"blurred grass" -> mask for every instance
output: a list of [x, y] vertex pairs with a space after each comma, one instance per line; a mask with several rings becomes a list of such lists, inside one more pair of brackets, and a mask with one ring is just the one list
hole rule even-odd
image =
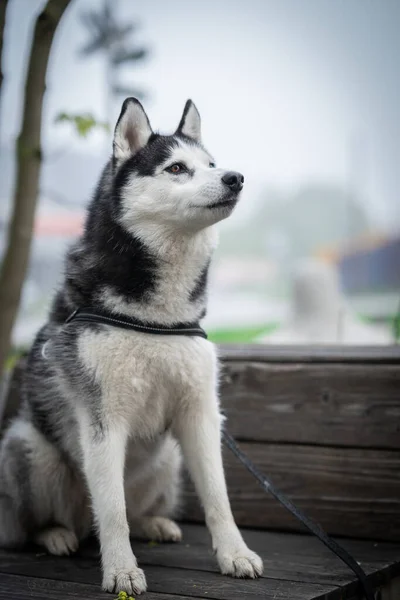
[[[250, 343], [256, 340], [259, 336], [270, 334], [279, 328], [280, 324], [275, 322], [264, 325], [249, 327], [236, 327], [215, 329], [207, 332], [209, 340], [216, 343]], [[400, 338], [400, 314], [397, 316], [389, 317], [378, 324], [385, 325], [394, 333], [394, 339], [398, 341]], [[377, 320], [363, 314], [357, 314], [359, 320], [371, 324], [377, 324]]]
[[13, 348], [11, 352], [9, 354], [6, 360], [4, 367], [4, 371], [11, 371], [22, 355], [26, 353], [28, 350], [28, 348]]
[[258, 336], [271, 333], [278, 327], [278, 323], [269, 323], [271, 324], [248, 327], [224, 328], [212, 330], [208, 332], [208, 337], [212, 342], [219, 343], [249, 343], [255, 340]]

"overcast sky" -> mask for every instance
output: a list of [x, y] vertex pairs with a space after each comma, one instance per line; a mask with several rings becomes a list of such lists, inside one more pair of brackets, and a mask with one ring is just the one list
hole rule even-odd
[[[148, 90], [149, 98], [145, 104], [154, 128], [168, 131], [176, 127], [186, 98], [192, 97], [202, 114], [204, 142], [220, 164], [245, 173], [249, 190], [256, 192], [263, 183], [291, 189], [310, 181], [330, 181], [345, 183], [349, 173], [381, 224], [400, 227], [400, 120], [399, 116], [400, 0], [205, 0], [189, 2], [185, 0], [115, 0], [121, 19], [137, 18], [142, 25], [137, 39], [151, 49], [151, 55], [144, 65], [124, 74], [126, 78]], [[51, 58], [45, 116], [45, 137], [47, 143], [79, 145], [81, 150], [93, 153], [104, 151], [104, 142], [100, 134], [85, 142], [78, 142], [67, 128], [53, 125], [54, 116], [61, 111], [78, 112], [91, 111], [99, 118], [105, 118], [104, 63], [100, 56], [81, 61], [76, 52], [86, 41], [86, 33], [78, 17], [82, 10], [99, 5], [101, 0], [73, 0], [62, 21]], [[44, 4], [44, 0], [10, 0], [5, 41], [4, 69], [6, 81], [2, 102], [1, 121], [2, 143], [7, 142], [18, 131], [22, 78], [33, 17]]]

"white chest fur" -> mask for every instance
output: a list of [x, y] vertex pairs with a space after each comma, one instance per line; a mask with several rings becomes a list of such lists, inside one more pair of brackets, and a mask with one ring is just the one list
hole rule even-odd
[[108, 423], [124, 420], [131, 435], [146, 439], [164, 431], [173, 424], [176, 413], [185, 409], [187, 403], [192, 405], [201, 404], [202, 400], [210, 397], [210, 392], [215, 398], [217, 381], [217, 359], [214, 345], [203, 338], [195, 337], [149, 335], [107, 327], [104, 332], [87, 331], [80, 336], [78, 344], [80, 359], [100, 387], [102, 412]]

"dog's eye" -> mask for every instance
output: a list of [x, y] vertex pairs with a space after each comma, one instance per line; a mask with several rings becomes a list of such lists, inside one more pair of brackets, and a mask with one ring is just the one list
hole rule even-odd
[[216, 168], [216, 164], [214, 162], [210, 162], [209, 165], [210, 168]]
[[185, 166], [181, 163], [175, 163], [166, 169], [167, 171], [171, 173], [176, 174], [182, 173], [185, 169]]

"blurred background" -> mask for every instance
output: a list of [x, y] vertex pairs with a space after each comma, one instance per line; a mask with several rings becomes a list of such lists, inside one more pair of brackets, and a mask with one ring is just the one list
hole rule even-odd
[[[72, 0], [59, 24], [50, 56], [42, 128], [43, 159], [31, 257], [13, 341], [16, 348], [28, 345], [43, 320], [62, 273], [62, 259], [68, 245], [81, 230], [85, 208], [111, 148], [110, 134], [124, 97], [135, 94], [144, 102], [154, 128], [167, 132], [176, 129], [186, 98], [193, 98], [202, 116], [204, 142], [220, 166], [240, 170], [245, 176], [244, 194], [231, 219], [220, 225], [220, 245], [212, 271], [209, 311], [204, 323], [213, 340], [235, 342], [390, 344], [397, 338], [400, 301], [400, 85], [399, 76], [400, 42], [400, 2], [396, 0], [228, 0], [181, 1]], [[5, 248], [15, 173], [14, 145], [20, 128], [24, 81], [34, 24], [45, 0], [9, 0], [5, 24], [2, 68], [4, 76], [0, 116], [0, 253]]]

